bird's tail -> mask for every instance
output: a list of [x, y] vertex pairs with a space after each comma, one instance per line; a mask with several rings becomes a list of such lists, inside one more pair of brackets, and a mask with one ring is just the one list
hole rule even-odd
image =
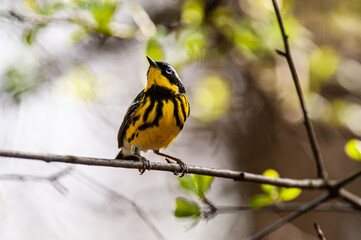
[[126, 155], [123, 153], [123, 149], [122, 148], [118, 154], [115, 159], [130, 160], [138, 160], [140, 159], [136, 156], [132, 155]]

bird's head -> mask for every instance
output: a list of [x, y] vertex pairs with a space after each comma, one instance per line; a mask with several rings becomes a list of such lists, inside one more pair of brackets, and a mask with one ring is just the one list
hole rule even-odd
[[157, 85], [161, 87], [163, 87], [175, 92], [176, 93], [185, 93], [185, 90], [183, 85], [175, 69], [169, 64], [165, 62], [157, 61], [152, 60], [149, 56], [147, 56], [150, 66], [147, 73], [147, 89], [151, 88], [153, 85]]

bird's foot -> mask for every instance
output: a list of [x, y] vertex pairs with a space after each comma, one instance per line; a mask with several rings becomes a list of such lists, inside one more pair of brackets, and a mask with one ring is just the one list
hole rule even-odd
[[[188, 174], [188, 168], [186, 164], [184, 162], [177, 158], [173, 158], [171, 159], [175, 161], [180, 165], [180, 169], [178, 172], [177, 169], [174, 173], [174, 175], [179, 176], [180, 178], [184, 176], [187, 172]], [[172, 163], [170, 159], [166, 158], [164, 159], [168, 162], [166, 163]]]
[[139, 157], [141, 158], [138, 160], [142, 161], [143, 165], [144, 166], [140, 169], [138, 169], [140, 173], [140, 175], [143, 175], [146, 170], [148, 170], [148, 172], [151, 168], [150, 161], [143, 157]]

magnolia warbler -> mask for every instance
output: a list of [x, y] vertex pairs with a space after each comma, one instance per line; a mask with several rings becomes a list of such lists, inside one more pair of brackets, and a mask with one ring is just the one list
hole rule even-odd
[[129, 107], [118, 132], [118, 148], [121, 149], [116, 159], [120, 159], [139, 160], [143, 162], [143, 169], [140, 170], [141, 174], [150, 167], [149, 161], [140, 155], [140, 151], [152, 150], [155, 154], [166, 157], [166, 160], [169, 162], [168, 158], [174, 160], [181, 165], [182, 175], [186, 170], [186, 165], [179, 159], [160, 152], [168, 147], [174, 140], [181, 131], [190, 112], [189, 104], [186, 95], [185, 89], [175, 69], [168, 63], [153, 60], [147, 56], [150, 66], [147, 73], [147, 85], [145, 89], [141, 91], [133, 101]]

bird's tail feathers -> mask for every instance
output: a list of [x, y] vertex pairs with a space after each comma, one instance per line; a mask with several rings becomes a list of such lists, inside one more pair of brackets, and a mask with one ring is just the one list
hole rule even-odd
[[122, 148], [118, 154], [115, 159], [130, 160], [139, 160], [139, 158], [137, 156], [124, 154], [123, 150]]

